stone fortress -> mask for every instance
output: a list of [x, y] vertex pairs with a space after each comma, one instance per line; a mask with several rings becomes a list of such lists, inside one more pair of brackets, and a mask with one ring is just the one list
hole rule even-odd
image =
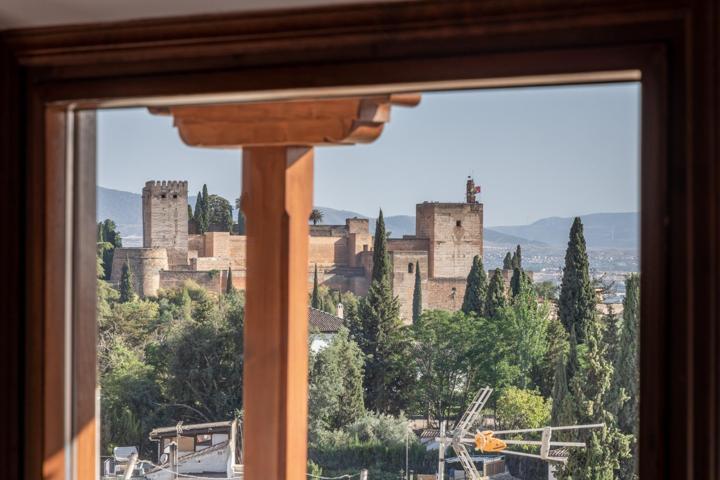
[[[142, 296], [155, 296], [159, 290], [176, 288], [191, 280], [211, 291], [223, 292], [230, 270], [234, 288], [244, 289], [246, 276], [246, 236], [220, 232], [208, 232], [204, 234], [189, 234], [188, 211], [188, 186], [186, 181], [147, 181], [142, 191], [143, 247], [115, 249], [113, 260], [111, 282], [119, 283], [123, 264], [128, 263], [134, 279], [136, 292]], [[392, 281], [394, 294], [399, 297], [402, 320], [411, 321], [416, 262], [420, 267], [423, 309], [459, 309], [462, 303], [466, 281], [474, 256], [483, 254], [483, 205], [476, 200], [478, 189], [468, 177], [466, 203], [444, 203], [426, 202], [416, 205], [416, 233], [388, 240], [388, 250], [392, 265]], [[373, 261], [373, 239], [367, 218], [347, 218], [344, 225], [311, 225], [309, 242], [308, 289], [312, 288], [314, 269], [317, 264], [319, 283], [335, 290], [352, 292], [362, 296], [368, 291]]]

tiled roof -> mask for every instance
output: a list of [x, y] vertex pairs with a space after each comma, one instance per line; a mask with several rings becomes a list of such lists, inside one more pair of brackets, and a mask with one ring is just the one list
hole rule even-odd
[[311, 333], [336, 333], [343, 324], [343, 319], [315, 308], [309, 307], [308, 310], [308, 318]]

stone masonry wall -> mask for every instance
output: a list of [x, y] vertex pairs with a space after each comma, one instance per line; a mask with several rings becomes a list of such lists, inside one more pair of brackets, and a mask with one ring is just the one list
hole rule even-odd
[[111, 281], [114, 285], [119, 285], [121, 279], [123, 264], [127, 262], [133, 277], [133, 287], [136, 293], [141, 296], [155, 296], [160, 285], [159, 280], [159, 272], [169, 268], [168, 258], [166, 249], [162, 248], [116, 248], [114, 253], [112, 266]]
[[416, 233], [418, 238], [429, 238], [429, 273], [431, 278], [455, 278], [466, 277], [472, 264], [473, 256], [483, 254], [483, 204], [431, 203], [426, 202], [416, 206]]
[[415, 283], [415, 274], [416, 262], [419, 262], [421, 281], [421, 290], [423, 291], [422, 302], [423, 309], [428, 308], [428, 300], [425, 294], [425, 290], [427, 290], [428, 280], [427, 268], [428, 266], [428, 257], [426, 251], [414, 251], [406, 252], [392, 251], [390, 255], [393, 267], [393, 294], [398, 297], [400, 304], [400, 317], [404, 323], [408, 324], [412, 323], [412, 312], [413, 298]]
[[188, 220], [187, 181], [148, 181], [143, 189], [142, 196], [143, 230], [143, 248], [150, 248], [165, 247], [168, 253], [168, 260], [171, 265], [180, 265], [187, 264], [188, 238]]
[[161, 271], [159, 274], [159, 285], [161, 289], [170, 290], [183, 288], [186, 282], [191, 281], [212, 292], [217, 293], [222, 293], [224, 285], [223, 278], [227, 272], [216, 271], [212, 272], [200, 271]]

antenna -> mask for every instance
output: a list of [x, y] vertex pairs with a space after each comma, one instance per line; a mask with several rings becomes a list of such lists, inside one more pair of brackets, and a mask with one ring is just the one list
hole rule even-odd
[[[469, 480], [481, 480], [481, 476], [474, 464], [473, 460], [465, 445], [474, 445], [475, 449], [483, 453], [498, 453], [536, 458], [544, 461], [565, 463], [568, 458], [566, 452], [566, 448], [585, 448], [586, 444], [582, 442], [551, 441], [553, 431], [579, 430], [583, 429], [604, 428], [605, 423], [563, 426], [494, 431], [476, 431], [475, 435], [469, 433], [481, 417], [482, 410], [494, 390], [487, 386], [477, 393], [470, 405], [454, 428], [449, 434], [445, 434], [445, 424], [441, 422], [440, 437], [435, 439], [439, 444], [438, 480], [442, 480], [442, 475], [444, 470], [445, 450], [448, 446], [452, 446]], [[496, 436], [515, 435], [540, 432], [541, 440], [496, 438]], [[539, 447], [539, 454], [514, 451], [507, 448], [512, 445]]]

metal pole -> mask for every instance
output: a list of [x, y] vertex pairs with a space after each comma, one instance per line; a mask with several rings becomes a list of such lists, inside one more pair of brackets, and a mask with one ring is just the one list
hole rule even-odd
[[170, 466], [173, 473], [173, 478], [178, 480], [178, 446], [176, 442], [170, 442]]
[[138, 454], [136, 453], [132, 453], [129, 458], [125, 473], [123, 477], [123, 480], [130, 480], [132, 477], [133, 472], [135, 467], [138, 460]]
[[406, 480], [409, 480], [409, 424], [406, 428], [406, 449], [405, 476]]
[[446, 422], [444, 419], [440, 424], [440, 437], [442, 440], [440, 441], [439, 450], [438, 473], [438, 480], [444, 480], [445, 450], [446, 446], [444, 440], [446, 433]]

